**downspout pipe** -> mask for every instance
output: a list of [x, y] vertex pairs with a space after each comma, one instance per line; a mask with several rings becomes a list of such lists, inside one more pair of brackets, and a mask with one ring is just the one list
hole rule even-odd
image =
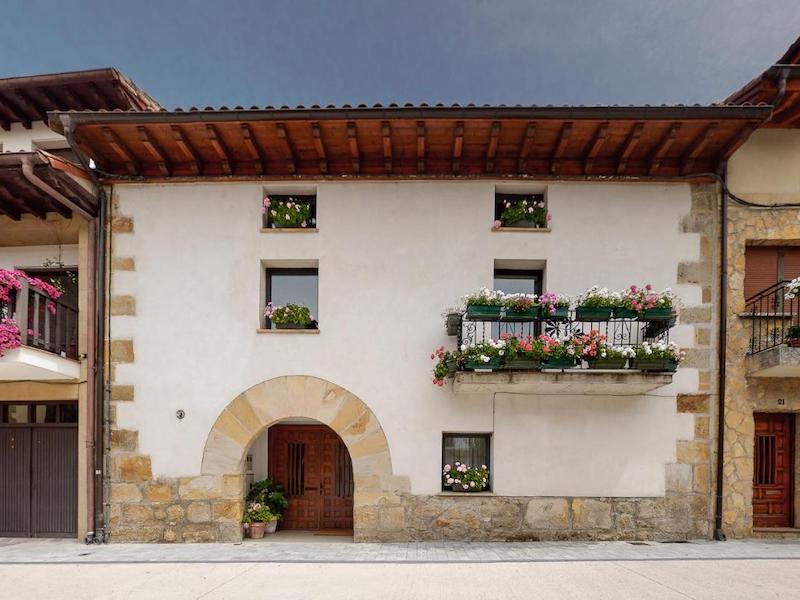
[[106, 491], [105, 486], [106, 473], [105, 456], [109, 446], [107, 421], [110, 402], [109, 388], [106, 382], [105, 359], [106, 324], [105, 319], [106, 291], [107, 239], [108, 199], [104, 188], [90, 166], [88, 158], [84, 155], [74, 139], [72, 119], [67, 115], [60, 115], [65, 138], [84, 169], [89, 174], [97, 195], [99, 206], [99, 214], [97, 218], [94, 265], [95, 269], [95, 305], [94, 324], [95, 332], [94, 363], [95, 367], [94, 378], [95, 417], [94, 488], [94, 521], [92, 530], [86, 539], [87, 543], [104, 543], [107, 538], [108, 515], [105, 506]]
[[720, 182], [720, 245], [719, 300], [718, 363], [718, 383], [717, 396], [718, 400], [717, 421], [716, 486], [713, 539], [719, 541], [726, 541], [726, 536], [723, 530], [722, 517], [723, 506], [724, 462], [725, 407], [726, 389], [727, 320], [728, 252], [728, 202], [727, 167], [723, 170]]

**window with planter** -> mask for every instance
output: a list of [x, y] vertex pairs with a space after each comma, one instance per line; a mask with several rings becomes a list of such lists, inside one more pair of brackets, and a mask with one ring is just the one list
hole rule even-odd
[[544, 194], [518, 194], [496, 193], [493, 229], [498, 230], [505, 228], [515, 228], [542, 229], [549, 228], [551, 218]]
[[487, 433], [444, 433], [442, 445], [442, 490], [458, 492], [478, 492], [491, 490], [490, 477], [490, 456], [491, 434]]
[[299, 330], [310, 329], [314, 330], [318, 328], [317, 316], [318, 312], [318, 268], [266, 268], [266, 307], [264, 313], [266, 329]]
[[316, 195], [287, 195], [265, 194], [262, 203], [263, 225], [264, 229], [301, 229], [312, 230], [316, 228]]
[[[538, 321], [532, 321], [526, 317], [533, 313], [538, 314], [539, 309], [535, 301], [542, 292], [543, 271], [539, 270], [509, 269], [494, 269], [494, 290], [502, 290], [506, 307], [503, 318], [505, 322], [502, 330], [512, 335], [533, 334], [539, 335]], [[498, 339], [501, 326], [497, 323], [492, 326], [492, 339]]]

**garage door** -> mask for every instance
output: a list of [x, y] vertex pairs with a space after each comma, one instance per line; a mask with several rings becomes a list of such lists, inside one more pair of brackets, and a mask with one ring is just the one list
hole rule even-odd
[[74, 404], [12, 404], [2, 406], [2, 423], [0, 427], [0, 536], [71, 537], [76, 535], [77, 509], [77, 478], [78, 474], [77, 455], [78, 445], [76, 408]]

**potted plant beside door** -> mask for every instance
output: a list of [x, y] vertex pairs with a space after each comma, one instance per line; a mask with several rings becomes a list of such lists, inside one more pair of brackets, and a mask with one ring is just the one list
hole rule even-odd
[[264, 537], [265, 532], [272, 533], [276, 531], [278, 516], [272, 513], [267, 505], [257, 502], [253, 502], [249, 504], [244, 516], [243, 521], [250, 537], [254, 539], [259, 539]]

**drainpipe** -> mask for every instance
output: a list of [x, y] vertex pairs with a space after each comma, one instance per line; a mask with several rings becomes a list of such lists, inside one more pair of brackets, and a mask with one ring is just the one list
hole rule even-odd
[[715, 521], [713, 538], [718, 541], [726, 541], [726, 536], [722, 527], [723, 495], [724, 436], [725, 430], [726, 361], [727, 335], [727, 301], [728, 223], [727, 167], [725, 167], [720, 178], [720, 251], [719, 297], [718, 366], [718, 410], [717, 439], [716, 476]]
[[84, 169], [89, 175], [95, 188], [99, 206], [99, 214], [96, 220], [94, 264], [95, 269], [94, 292], [95, 303], [94, 326], [95, 333], [94, 360], [94, 423], [95, 447], [93, 464], [94, 498], [94, 521], [92, 529], [86, 537], [86, 542], [99, 544], [106, 541], [108, 529], [108, 520], [106, 480], [107, 468], [106, 459], [110, 443], [110, 402], [109, 387], [106, 381], [105, 359], [106, 326], [105, 327], [107, 242], [106, 238], [108, 211], [108, 199], [104, 188], [89, 165], [89, 161], [75, 142], [72, 129], [72, 122], [69, 115], [61, 115], [65, 138]]

